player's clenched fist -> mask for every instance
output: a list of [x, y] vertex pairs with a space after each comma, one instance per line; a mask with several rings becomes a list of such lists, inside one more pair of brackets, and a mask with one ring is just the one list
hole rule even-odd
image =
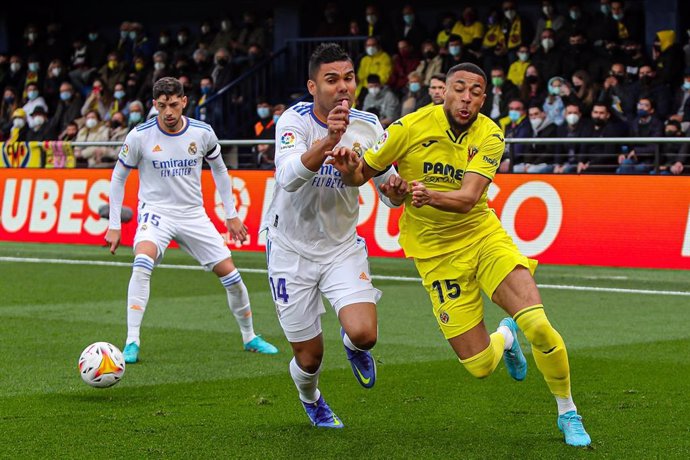
[[423, 183], [416, 181], [411, 181], [412, 189], [412, 205], [418, 208], [425, 205], [429, 205], [431, 201], [431, 197], [430, 192]]
[[398, 205], [402, 203], [408, 193], [408, 183], [398, 175], [391, 175], [386, 182], [379, 186], [380, 191], [391, 200], [394, 204]]

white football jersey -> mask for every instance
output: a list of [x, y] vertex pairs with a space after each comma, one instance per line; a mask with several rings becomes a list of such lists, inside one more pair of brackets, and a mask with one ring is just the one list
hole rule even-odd
[[[324, 164], [316, 174], [296, 191], [290, 193], [276, 183], [273, 199], [264, 219], [263, 228], [268, 228], [269, 237], [278, 240], [279, 244], [292, 250], [315, 262], [327, 263], [356, 243], [356, 229], [359, 207], [359, 188], [343, 185], [340, 173], [331, 165]], [[295, 105], [281, 115], [276, 128], [276, 151], [275, 160], [276, 168], [280, 169], [282, 163], [295, 156], [300, 156], [319, 140], [327, 136], [327, 126], [317, 119], [313, 111], [313, 103], [302, 103]], [[383, 132], [383, 128], [374, 114], [350, 108], [349, 125], [338, 146], [345, 146], [361, 154], [374, 145]]]
[[139, 168], [139, 185], [138, 198], [140, 202], [176, 214], [184, 214], [192, 209], [203, 207], [203, 199], [201, 187], [202, 158], [212, 159], [220, 155], [221, 151], [217, 138], [212, 128], [206, 123], [185, 117], [185, 126], [180, 132], [173, 134], [166, 132], [158, 124], [156, 116], [146, 122], [139, 125], [129, 132], [119, 152], [119, 161], [128, 168]]

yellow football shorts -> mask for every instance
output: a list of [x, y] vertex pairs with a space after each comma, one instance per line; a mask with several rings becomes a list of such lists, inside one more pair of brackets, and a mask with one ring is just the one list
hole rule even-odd
[[446, 339], [456, 337], [480, 323], [483, 318], [483, 304], [480, 289], [490, 298], [503, 280], [517, 266], [525, 266], [533, 274], [537, 266], [537, 261], [522, 255], [513, 241], [502, 227], [485, 237], [460, 250], [426, 259], [415, 259], [416, 266], [431, 300], [435, 317]]

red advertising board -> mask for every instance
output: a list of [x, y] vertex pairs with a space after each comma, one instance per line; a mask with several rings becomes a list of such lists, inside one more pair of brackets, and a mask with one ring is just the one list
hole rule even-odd
[[[498, 175], [489, 190], [490, 204], [497, 212], [506, 228], [523, 252], [543, 263], [666, 268], [690, 268], [690, 186], [690, 177], [623, 176], [521, 175]], [[98, 170], [38, 170], [0, 169], [0, 241], [15, 241], [102, 244], [108, 221], [98, 217], [98, 209], [107, 203], [110, 171]], [[234, 193], [239, 213], [249, 228], [249, 241], [241, 249], [263, 251], [266, 239], [260, 232], [261, 219], [270, 202], [274, 185], [272, 172], [263, 171], [232, 171]], [[361, 188], [359, 232], [367, 241], [370, 255], [402, 257], [397, 241], [399, 209], [390, 209], [379, 203], [373, 185], [367, 184]], [[205, 170], [202, 177], [206, 209], [220, 231], [224, 231], [222, 203], [216, 193], [211, 174]], [[128, 180], [124, 204], [136, 210], [137, 175], [135, 170]], [[133, 221], [123, 226], [123, 244], [131, 244], [137, 224]]]

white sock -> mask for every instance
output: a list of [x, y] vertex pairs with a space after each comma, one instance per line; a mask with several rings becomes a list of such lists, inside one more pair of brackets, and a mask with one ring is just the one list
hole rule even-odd
[[363, 351], [354, 345], [351, 341], [347, 333], [345, 333], [342, 340], [344, 345], [349, 349], [353, 351]]
[[128, 302], [127, 315], [127, 322], [128, 330], [126, 342], [128, 344], [134, 342], [140, 346], [140, 329], [150, 293], [150, 281], [151, 275], [154, 265], [154, 260], [148, 256], [143, 254], [135, 255], [132, 274], [129, 282], [127, 304]]
[[241, 278], [239, 271], [237, 269], [225, 276], [219, 278], [226, 290], [229, 308], [235, 317], [240, 328], [243, 340], [245, 344], [253, 340], [256, 336], [253, 325], [252, 313], [247, 289]]
[[507, 326], [502, 325], [497, 328], [497, 332], [500, 332], [504, 337], [505, 341], [504, 350], [508, 350], [512, 347], [514, 339], [512, 332]]
[[290, 374], [297, 388], [301, 401], [308, 403], [314, 403], [320, 398], [320, 392], [318, 388], [318, 380], [320, 371], [320, 367], [313, 375], [308, 373], [299, 367], [294, 356], [289, 365]]
[[571, 396], [567, 398], [555, 397], [557, 403], [559, 415], [562, 415], [569, 411], [573, 411], [578, 412]]

